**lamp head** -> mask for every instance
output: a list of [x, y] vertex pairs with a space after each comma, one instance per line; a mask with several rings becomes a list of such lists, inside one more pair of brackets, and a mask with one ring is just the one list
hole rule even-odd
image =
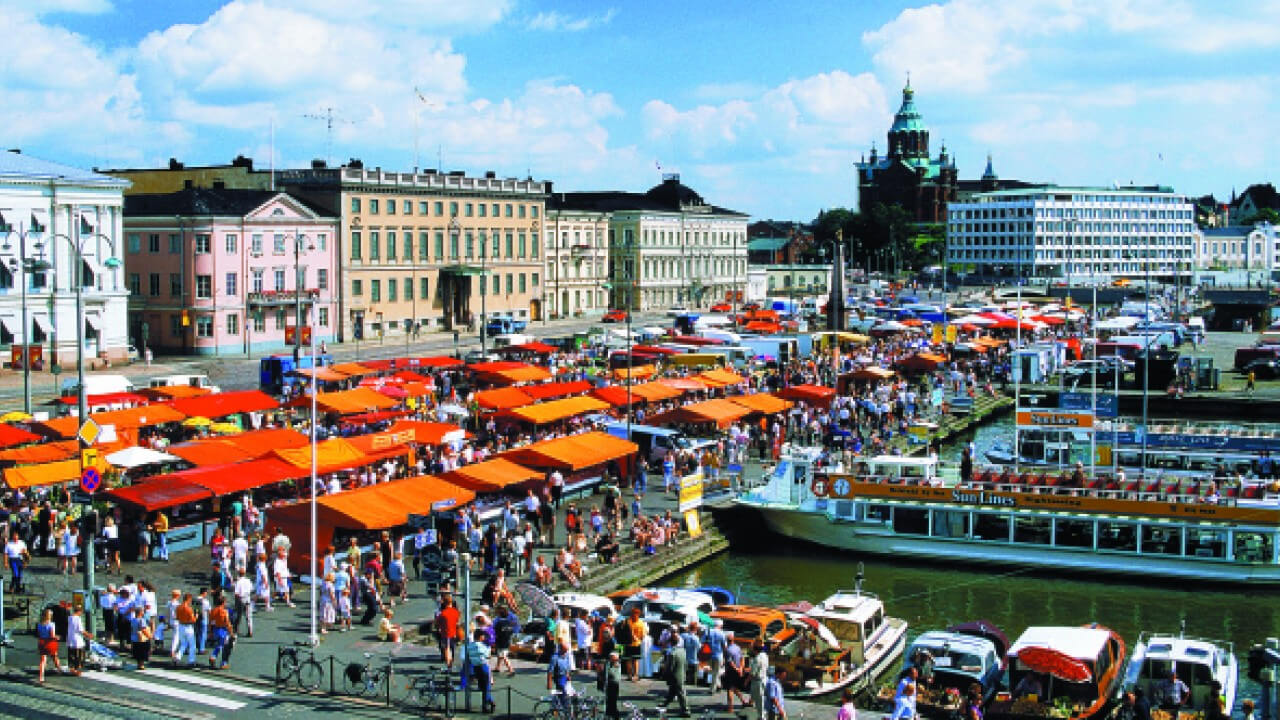
[[114, 270], [120, 268], [122, 264], [119, 258], [114, 257], [110, 257], [104, 261], [104, 266], [109, 269]]

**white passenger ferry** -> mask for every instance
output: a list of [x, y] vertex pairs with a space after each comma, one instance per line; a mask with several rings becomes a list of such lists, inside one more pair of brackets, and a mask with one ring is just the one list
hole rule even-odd
[[1268, 481], [1250, 481], [1211, 497], [1209, 485], [1134, 481], [1066, 487], [1058, 475], [977, 473], [967, 486], [939, 475], [937, 459], [884, 456], [866, 458], [849, 472], [835, 473], [818, 466], [819, 449], [789, 447], [764, 484], [736, 498], [735, 504], [758, 511], [770, 529], [785, 536], [845, 550], [927, 561], [1052, 569], [1133, 578], [1139, 559], [1142, 577], [1262, 585], [1280, 585], [1280, 498]]

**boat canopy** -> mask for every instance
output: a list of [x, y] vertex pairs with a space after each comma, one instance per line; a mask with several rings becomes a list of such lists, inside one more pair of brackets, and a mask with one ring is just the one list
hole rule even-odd
[[1070, 657], [1082, 660], [1093, 661], [1099, 657], [1112, 633], [1104, 628], [1050, 626], [1034, 626], [1026, 629], [1010, 649], [1008, 655], [1021, 657], [1020, 651], [1029, 647], [1053, 648]]

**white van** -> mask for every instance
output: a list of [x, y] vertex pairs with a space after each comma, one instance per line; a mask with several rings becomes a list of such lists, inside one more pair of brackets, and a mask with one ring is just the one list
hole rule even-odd
[[176, 374], [154, 377], [149, 382], [149, 387], [168, 387], [185, 385], [200, 388], [206, 388], [212, 393], [218, 393], [222, 391], [218, 386], [214, 386], [208, 376], [203, 374]]
[[714, 340], [718, 340], [731, 345], [739, 345], [741, 342], [741, 337], [738, 333], [728, 330], [722, 330], [706, 328], [697, 328], [698, 334], [702, 337]]
[[[86, 375], [85, 380], [86, 396], [131, 392], [135, 391], [135, 385], [127, 378], [122, 375], [115, 374], [99, 375]], [[75, 377], [63, 381], [61, 388], [61, 395], [66, 397], [79, 395], [79, 386]]]
[[494, 335], [492, 338], [492, 347], [495, 349], [518, 345], [522, 345], [534, 342], [535, 338], [531, 335], [516, 333]]

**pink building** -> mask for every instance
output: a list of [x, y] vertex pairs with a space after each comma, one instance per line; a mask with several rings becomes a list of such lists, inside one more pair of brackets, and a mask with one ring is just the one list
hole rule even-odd
[[126, 196], [124, 211], [124, 273], [129, 291], [129, 333], [141, 352], [148, 347], [157, 352], [207, 355], [275, 353], [286, 348], [286, 328], [293, 329], [300, 299], [304, 342], [309, 342], [308, 328], [313, 328], [317, 342], [332, 342], [338, 312], [337, 291], [336, 217], [289, 194], [270, 190], [189, 188], [175, 193]]

